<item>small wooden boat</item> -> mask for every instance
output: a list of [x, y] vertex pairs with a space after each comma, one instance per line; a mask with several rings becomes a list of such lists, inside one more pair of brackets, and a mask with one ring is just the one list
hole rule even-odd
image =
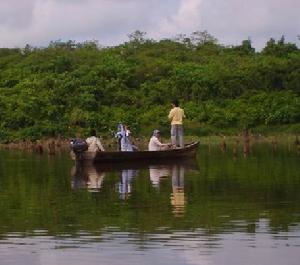
[[131, 152], [123, 151], [105, 151], [94, 153], [88, 152], [84, 152], [76, 155], [71, 151], [71, 156], [73, 160], [80, 161], [95, 162], [93, 163], [100, 162], [112, 162], [135, 161], [143, 161], [147, 160], [156, 161], [172, 159], [181, 159], [193, 157], [195, 156], [200, 142], [195, 142], [188, 144], [186, 144], [184, 148], [170, 149], [158, 151], [135, 151]]

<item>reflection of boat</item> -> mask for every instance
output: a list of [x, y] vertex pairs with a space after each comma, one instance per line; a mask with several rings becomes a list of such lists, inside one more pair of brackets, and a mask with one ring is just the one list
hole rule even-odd
[[181, 165], [186, 167], [187, 168], [194, 169], [198, 168], [197, 162], [195, 158], [187, 158], [176, 161], [178, 160], [168, 159], [147, 160], [131, 161], [124, 161], [120, 162], [114, 161], [93, 163], [89, 163], [86, 161], [78, 161], [77, 165], [83, 167], [89, 167], [93, 166], [94, 167], [99, 171], [103, 172], [118, 171], [129, 169], [145, 169], [151, 167], [171, 167], [174, 165]]
[[132, 152], [122, 151], [124, 152], [118, 151], [105, 151], [94, 153], [86, 152], [76, 155], [73, 152], [71, 156], [73, 160], [86, 161], [98, 162], [113, 161], [120, 161], [118, 162], [127, 161], [140, 161], [145, 160], [158, 161], [164, 159], [169, 159], [194, 157], [199, 146], [199, 142], [195, 142], [186, 145], [184, 148], [161, 150], [163, 151], [136, 151]]
[[100, 191], [104, 176], [107, 172], [111, 172], [115, 171], [120, 173], [120, 179], [118, 183], [116, 183], [116, 189], [119, 193], [120, 199], [127, 199], [130, 195], [132, 191], [132, 183], [134, 178], [138, 176], [139, 169], [149, 169], [150, 180], [154, 188], [159, 188], [160, 182], [162, 178], [172, 177], [172, 186], [171, 203], [173, 207], [173, 213], [177, 216], [184, 214], [185, 205], [184, 184], [184, 176], [185, 170], [197, 170], [198, 166], [195, 159], [182, 159], [179, 161], [164, 160], [158, 161], [150, 161], [128, 162], [92, 163], [88, 163], [80, 161], [73, 166], [72, 173], [72, 188], [86, 188], [90, 191]]

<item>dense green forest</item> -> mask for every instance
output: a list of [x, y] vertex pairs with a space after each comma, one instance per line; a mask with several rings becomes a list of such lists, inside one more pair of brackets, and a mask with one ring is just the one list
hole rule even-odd
[[17, 139], [34, 139], [59, 135], [69, 137], [79, 133], [85, 135], [90, 128], [96, 128], [100, 134], [110, 134], [120, 121], [127, 123], [137, 135], [149, 135], [155, 127], [167, 132], [169, 125], [167, 118], [171, 100], [175, 98], [179, 99], [187, 115], [186, 133], [199, 135], [232, 132], [237, 132], [246, 126], [255, 130], [284, 127], [288, 132], [300, 132], [300, 49], [293, 43], [286, 42], [283, 36], [280, 40], [270, 39], [261, 51], [255, 51], [249, 39], [236, 46], [226, 46], [219, 44], [215, 38], [206, 32], [194, 32], [190, 36], [180, 35], [173, 39], [153, 40], [147, 38], [144, 32], [137, 31], [129, 35], [128, 42], [112, 47], [103, 47], [96, 41], [89, 41], [81, 43], [56, 41], [43, 48], [32, 47], [28, 45], [24, 48], [0, 48], [0, 141], [9, 141]]

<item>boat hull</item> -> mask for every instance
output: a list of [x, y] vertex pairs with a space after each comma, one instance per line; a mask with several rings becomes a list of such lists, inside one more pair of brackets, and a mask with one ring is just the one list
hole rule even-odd
[[82, 161], [87, 161], [95, 163], [100, 162], [112, 162], [117, 161], [115, 162], [136, 161], [142, 161], [147, 160], [156, 161], [172, 159], [178, 159], [194, 157], [196, 154], [199, 144], [199, 142], [193, 142], [195, 143], [188, 144], [183, 148], [158, 151], [136, 151], [132, 152], [122, 151], [124, 152], [118, 151], [108, 151], [93, 153], [89, 152], [85, 152], [76, 156], [73, 152], [71, 156], [73, 160]]

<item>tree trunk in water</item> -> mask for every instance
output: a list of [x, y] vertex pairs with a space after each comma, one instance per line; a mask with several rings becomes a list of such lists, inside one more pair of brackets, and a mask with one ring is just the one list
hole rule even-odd
[[246, 127], [243, 131], [243, 138], [244, 142], [243, 147], [244, 155], [248, 156], [247, 155], [249, 154], [250, 150], [250, 144], [249, 131]]

